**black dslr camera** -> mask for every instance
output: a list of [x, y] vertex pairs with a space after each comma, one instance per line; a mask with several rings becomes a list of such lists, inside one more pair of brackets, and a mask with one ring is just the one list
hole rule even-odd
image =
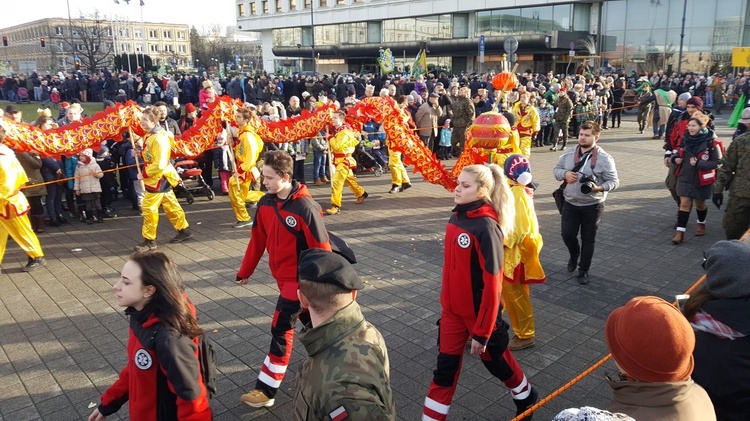
[[597, 179], [595, 175], [581, 174], [579, 178], [579, 183], [581, 183], [581, 188], [580, 186], [581, 193], [585, 194], [589, 194], [596, 185]]

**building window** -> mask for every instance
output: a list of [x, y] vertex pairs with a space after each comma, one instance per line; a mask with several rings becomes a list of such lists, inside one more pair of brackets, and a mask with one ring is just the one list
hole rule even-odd
[[257, 15], [257, 10], [256, 5], [253, 1], [250, 5], [250, 11], [251, 15]]
[[178, 48], [179, 53], [186, 53], [186, 45], [182, 44], [184, 45], [179, 45]]
[[178, 31], [177, 34], [177, 38], [183, 40], [185, 39], [185, 32], [181, 31]]
[[297, 9], [296, 4], [296, 0], [289, 0], [289, 10], [292, 11], [296, 10]]
[[319, 6], [322, 7], [326, 7], [327, 5], [327, 0], [319, 0]]
[[167, 52], [174, 52], [173, 47], [172, 45], [168, 44], [164, 46], [164, 51]]
[[143, 49], [142, 44], [136, 44], [135, 47], [135, 52], [137, 52], [139, 53], [143, 51]]
[[58, 35], [63, 35], [63, 28], [59, 26], [55, 28], [55, 34]]
[[245, 5], [243, 4], [238, 4], [238, 16], [242, 17], [245, 16]]
[[109, 37], [113, 37], [112, 30], [111, 28], [107, 28], [105, 31], [105, 35]]
[[151, 52], [159, 52], [158, 45], [154, 44], [150, 44], [149, 47]]
[[127, 53], [130, 51], [130, 44], [121, 44], [121, 51]]
[[283, 11], [282, 4], [281, 0], [275, 0], [275, 9], [277, 12], [281, 12]]
[[310, 9], [312, 4], [312, 0], [304, 0], [304, 8], [306, 9]]
[[344, 2], [344, 0], [336, 0], [336, 5], [342, 5], [346, 4]]
[[149, 38], [153, 39], [157, 39], [158, 37], [158, 31], [154, 30], [149, 30]]
[[172, 37], [171, 31], [163, 31], [163, 38], [166, 39], [171, 39]]
[[262, 2], [262, 6], [263, 14], [268, 14], [269, 12], [268, 0], [263, 0]]
[[79, 51], [84, 51], [84, 45], [82, 44], [77, 44], [76, 46], [76, 50]]
[[122, 37], [128, 38], [129, 36], [128, 30], [126, 29], [121, 28], [119, 31], [119, 36]]
[[135, 38], [139, 39], [142, 38], [142, 33], [140, 29], [134, 29], [133, 33]]

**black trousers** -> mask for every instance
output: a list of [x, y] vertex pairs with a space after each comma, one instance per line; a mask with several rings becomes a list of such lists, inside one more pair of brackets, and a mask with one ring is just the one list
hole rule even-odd
[[[595, 239], [597, 228], [602, 216], [604, 208], [604, 201], [598, 204], [587, 206], [575, 206], [565, 202], [562, 213], [561, 232], [563, 240], [569, 251], [571, 257], [576, 257], [580, 256], [579, 269], [583, 271], [588, 271], [590, 267], [594, 252]], [[581, 240], [579, 245], [578, 237], [579, 229]]]

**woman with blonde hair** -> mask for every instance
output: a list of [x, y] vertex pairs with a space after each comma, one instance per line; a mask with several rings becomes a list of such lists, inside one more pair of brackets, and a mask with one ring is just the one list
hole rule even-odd
[[478, 355], [489, 372], [503, 382], [511, 391], [518, 415], [535, 403], [538, 396], [527, 380], [521, 368], [508, 348], [509, 338], [508, 332], [509, 326], [501, 317], [502, 303], [500, 298], [503, 272], [503, 238], [511, 232], [515, 218], [515, 201], [501, 167], [494, 165], [472, 165], [464, 168], [459, 177], [454, 196], [455, 207], [446, 229], [444, 263], [441, 296], [442, 313], [439, 323], [439, 352], [436, 369], [423, 407], [423, 419], [446, 421], [457, 384], [466, 342], [471, 337], [471, 355]]

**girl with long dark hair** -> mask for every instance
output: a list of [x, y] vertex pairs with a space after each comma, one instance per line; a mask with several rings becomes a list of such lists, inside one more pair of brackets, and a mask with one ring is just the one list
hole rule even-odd
[[204, 334], [197, 321], [195, 308], [185, 294], [182, 280], [175, 265], [165, 254], [158, 252], [143, 252], [132, 254], [123, 267], [120, 280], [113, 287], [118, 305], [126, 308], [125, 313], [130, 316], [129, 338], [127, 347], [128, 362], [113, 385], [101, 397], [101, 403], [89, 416], [88, 421], [102, 421], [120, 409], [124, 403], [129, 402], [129, 419], [152, 421], [188, 419], [192, 421], [212, 420], [212, 414], [198, 360], [199, 339]]

